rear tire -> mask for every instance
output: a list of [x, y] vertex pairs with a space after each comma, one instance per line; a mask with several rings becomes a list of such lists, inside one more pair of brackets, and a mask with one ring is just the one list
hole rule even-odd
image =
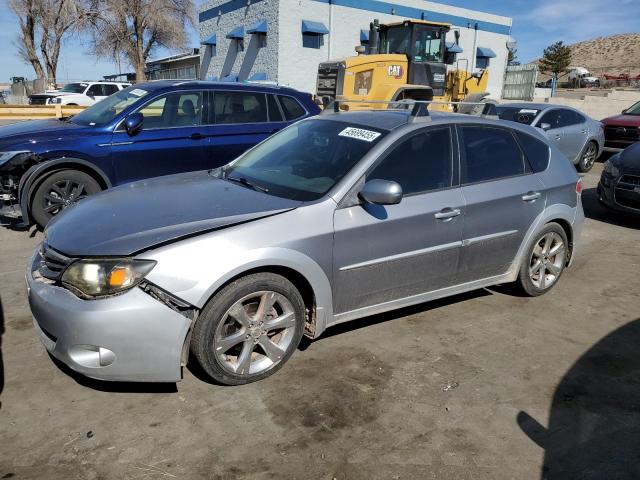
[[203, 370], [217, 382], [227, 385], [239, 385], [257, 381], [276, 373], [290, 357], [298, 346], [303, 335], [305, 319], [305, 305], [299, 292], [293, 284], [282, 276], [270, 273], [256, 273], [235, 280], [220, 291], [209, 301], [201, 313], [193, 329], [191, 340], [191, 350]]
[[49, 221], [63, 210], [92, 194], [96, 193], [102, 190], [98, 182], [88, 174], [77, 170], [65, 169], [46, 174], [37, 187], [33, 195], [30, 207], [31, 216], [40, 228], [44, 229]]
[[598, 147], [596, 143], [590, 140], [585, 146], [582, 152], [579, 160], [576, 166], [576, 170], [581, 173], [585, 173], [591, 170], [597, 158], [598, 154]]
[[525, 257], [522, 262], [516, 283], [525, 295], [532, 296], [538, 296], [547, 292], [556, 285], [565, 268], [569, 252], [569, 246], [565, 230], [558, 224], [553, 222], [548, 224], [535, 236], [528, 249]]

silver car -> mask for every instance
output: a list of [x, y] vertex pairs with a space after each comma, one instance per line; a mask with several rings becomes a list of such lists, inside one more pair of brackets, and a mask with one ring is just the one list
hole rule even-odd
[[529, 126], [456, 114], [417, 116], [405, 111], [327, 113], [292, 125], [218, 170], [188, 173], [132, 183], [96, 195], [66, 210], [47, 226], [44, 243], [36, 249], [26, 272], [29, 300], [36, 330], [49, 353], [77, 371], [97, 379], [135, 381], [179, 381], [190, 350], [210, 377], [224, 384], [241, 384], [259, 380], [277, 371], [296, 349], [303, 335], [316, 339], [331, 325], [491, 285], [516, 282], [527, 295], [537, 296], [552, 289], [573, 257], [583, 222], [580, 179], [570, 162], [540, 133]]
[[511, 121], [540, 128], [565, 156], [573, 162], [579, 172], [583, 173], [591, 170], [596, 160], [601, 154], [605, 144], [604, 127], [602, 123], [587, 116], [583, 113], [570, 107], [559, 105], [540, 103], [510, 103], [497, 106], [497, 113], [500, 119]]

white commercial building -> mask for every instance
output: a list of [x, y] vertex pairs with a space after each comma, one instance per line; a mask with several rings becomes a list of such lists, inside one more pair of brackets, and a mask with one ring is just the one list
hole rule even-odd
[[199, 16], [202, 61], [201, 78], [235, 81], [254, 80], [268, 80], [309, 92], [315, 93], [318, 63], [355, 55], [354, 47], [367, 42], [370, 22], [377, 18], [382, 23], [392, 23], [407, 19], [421, 19], [430, 21], [452, 23], [452, 28], [447, 37], [447, 42], [454, 42], [456, 30], [460, 32], [459, 46], [463, 49], [457, 56], [459, 67], [469, 70], [483, 65], [489, 56], [489, 91], [492, 97], [499, 98], [502, 92], [503, 78], [508, 56], [507, 43], [510, 37], [512, 18], [420, 0], [210, 0], [202, 4]]

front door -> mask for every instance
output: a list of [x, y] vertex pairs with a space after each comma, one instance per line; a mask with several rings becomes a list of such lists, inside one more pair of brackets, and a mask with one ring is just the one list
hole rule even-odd
[[399, 204], [383, 206], [367, 204], [355, 205], [337, 209], [334, 216], [334, 313], [342, 313], [447, 287], [452, 283], [458, 260], [463, 224], [463, 197], [457, 185], [457, 173], [452, 161], [454, 151], [450, 127], [432, 127], [410, 134], [397, 143], [366, 176], [366, 180], [376, 179], [393, 180], [400, 184], [403, 190], [403, 198]]
[[563, 132], [563, 136], [561, 150], [571, 161], [576, 162], [581, 154], [587, 140], [589, 134], [585, 118], [577, 112], [567, 109], [561, 109], [560, 127]]
[[543, 184], [531, 170], [511, 131], [507, 129], [481, 126], [460, 126], [459, 131], [460, 136], [462, 193], [465, 199], [463, 241], [456, 283], [461, 284], [506, 273], [535, 218], [543, 211], [546, 198]]
[[203, 102], [203, 92], [195, 90], [188, 90], [161, 95], [149, 101], [138, 110], [145, 116], [142, 130], [133, 136], [129, 136], [122, 125], [115, 130], [112, 141], [112, 158], [118, 184], [151, 177], [209, 168], [210, 164], [207, 147], [209, 143], [208, 128], [202, 121], [204, 109], [206, 119], [206, 102]]

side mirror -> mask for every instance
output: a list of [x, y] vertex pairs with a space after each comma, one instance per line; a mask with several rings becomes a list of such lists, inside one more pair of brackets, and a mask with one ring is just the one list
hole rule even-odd
[[377, 205], [391, 205], [400, 203], [403, 195], [402, 188], [397, 182], [393, 181], [377, 179], [366, 181], [366, 183], [359, 193], [359, 196], [364, 202]]
[[543, 130], [546, 131], [551, 129], [551, 124], [547, 123], [542, 123], [538, 126]]
[[126, 131], [129, 136], [133, 136], [137, 134], [141, 130], [143, 126], [144, 118], [143, 113], [137, 112], [130, 115], [125, 119], [124, 123]]

